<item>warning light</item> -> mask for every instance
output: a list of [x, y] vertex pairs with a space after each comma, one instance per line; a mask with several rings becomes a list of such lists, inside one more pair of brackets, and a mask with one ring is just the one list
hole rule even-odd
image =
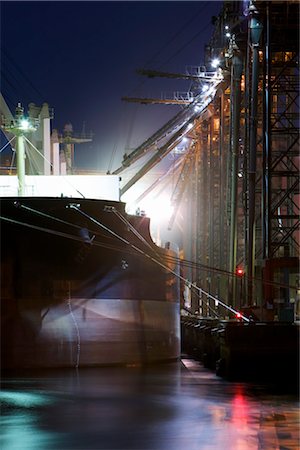
[[236, 274], [241, 277], [244, 275], [244, 270], [243, 269], [238, 267], [237, 269], [236, 267]]
[[239, 319], [243, 318], [242, 317], [242, 314], [239, 312], [236, 313], [236, 318]]

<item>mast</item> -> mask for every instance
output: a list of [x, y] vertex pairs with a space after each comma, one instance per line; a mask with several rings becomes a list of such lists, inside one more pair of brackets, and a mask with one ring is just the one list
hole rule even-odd
[[31, 132], [36, 131], [39, 123], [38, 119], [33, 118], [29, 116], [25, 116], [24, 109], [20, 103], [18, 103], [15, 113], [15, 117], [11, 121], [4, 120], [3, 126], [2, 126], [4, 130], [16, 136], [17, 137], [16, 154], [17, 173], [18, 181], [18, 196], [25, 196], [25, 161], [26, 157], [25, 148], [25, 144], [26, 134]]

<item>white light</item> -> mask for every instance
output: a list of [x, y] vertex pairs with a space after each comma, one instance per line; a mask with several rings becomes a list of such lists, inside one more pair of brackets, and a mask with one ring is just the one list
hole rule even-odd
[[220, 62], [221, 61], [217, 58], [213, 59], [213, 60], [211, 64], [213, 68], [217, 68], [219, 66]]
[[225, 25], [225, 30], [229, 30], [229, 26], [227, 25]]
[[170, 200], [167, 196], [164, 195], [156, 197], [155, 199], [146, 199], [140, 204], [141, 210], [145, 211], [147, 216], [150, 217], [151, 221], [157, 224], [169, 219], [173, 212], [174, 207], [171, 205]]
[[187, 130], [189, 130], [193, 128], [193, 124], [191, 123], [189, 123], [187, 127]]
[[28, 120], [26, 119], [22, 119], [20, 123], [20, 128], [23, 130], [28, 130], [30, 126], [30, 124]]
[[228, 32], [224, 35], [228, 38], [232, 37], [230, 36], [232, 35]]
[[206, 83], [205, 85], [202, 86], [202, 92], [204, 92], [208, 91], [209, 87]]

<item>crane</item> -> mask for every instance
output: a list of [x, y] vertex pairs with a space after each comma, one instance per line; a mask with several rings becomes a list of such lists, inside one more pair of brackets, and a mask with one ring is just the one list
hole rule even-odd
[[168, 230], [171, 230], [177, 214], [184, 192], [186, 188], [193, 165], [195, 153], [195, 147], [193, 144], [185, 155], [183, 166], [172, 194], [171, 199], [171, 204], [175, 206], [172, 214], [169, 220], [168, 226]]
[[[113, 173], [115, 175], [119, 174], [143, 156], [163, 139], [172, 134], [177, 134], [177, 138], [179, 129], [183, 135], [186, 131], [186, 124], [191, 123], [197, 118], [204, 114], [209, 104], [212, 100], [215, 94], [217, 88], [223, 81], [222, 74], [216, 73], [214, 81], [207, 90], [196, 95], [191, 103], [183, 108], [172, 118], [150, 137], [128, 155], [124, 155], [122, 163], [120, 167], [116, 169]], [[163, 151], [162, 148], [157, 151], [157, 156], [156, 161], [153, 160], [154, 165], [173, 149], [165, 146], [167, 145], [163, 145]], [[141, 178], [140, 173], [135, 175], [136, 181]], [[169, 145], [173, 143], [173, 139], [169, 141]], [[130, 187], [123, 188], [124, 192]]]
[[160, 77], [178, 79], [182, 79], [194, 81], [198, 82], [205, 81], [205, 82], [209, 81], [213, 81], [215, 78], [216, 72], [208, 72], [201, 70], [202, 68], [193, 68], [191, 69], [195, 71], [195, 75], [189, 74], [176, 73], [164, 72], [155, 70], [147, 69], [138, 69], [137, 72], [138, 74], [148, 76], [149, 78]]
[[157, 104], [178, 105], [187, 105], [191, 104], [193, 100], [193, 96], [190, 95], [190, 93], [186, 93], [187, 98], [179, 98], [167, 99], [149, 98], [127, 97], [122, 97], [122, 101], [145, 104]]

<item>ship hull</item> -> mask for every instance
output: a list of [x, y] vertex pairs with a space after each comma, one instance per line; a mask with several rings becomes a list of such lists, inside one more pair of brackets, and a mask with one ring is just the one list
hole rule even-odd
[[149, 232], [149, 220], [144, 217], [127, 216], [122, 203], [96, 200], [57, 198], [6, 198], [1, 200], [1, 353], [3, 369], [99, 366], [115, 364], [139, 364], [178, 359], [180, 355], [180, 330], [178, 267], [174, 252], [156, 247], [152, 241]]

